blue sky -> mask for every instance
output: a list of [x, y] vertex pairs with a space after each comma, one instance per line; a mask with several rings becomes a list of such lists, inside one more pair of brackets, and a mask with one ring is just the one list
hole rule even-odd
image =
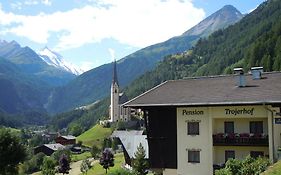
[[15, 40], [23, 46], [28, 46], [37, 51], [46, 46], [62, 55], [66, 61], [70, 62], [83, 69], [87, 70], [112, 61], [114, 59], [120, 59], [129, 54], [139, 49], [168, 39], [181, 34], [208, 16], [224, 6], [229, 4], [234, 6], [243, 13], [248, 13], [265, 0], [0, 0], [0, 40], [10, 41]]

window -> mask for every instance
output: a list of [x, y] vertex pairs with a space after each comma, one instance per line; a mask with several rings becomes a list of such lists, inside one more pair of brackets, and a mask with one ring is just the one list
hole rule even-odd
[[227, 133], [234, 133], [234, 122], [224, 122], [224, 132]]
[[200, 163], [200, 151], [196, 151], [190, 150], [188, 152], [188, 162], [191, 163]]
[[254, 121], [250, 122], [250, 133], [263, 133], [263, 122], [261, 121]]
[[231, 159], [235, 159], [235, 151], [231, 150], [226, 150], [225, 153], [225, 162], [227, 162], [227, 160], [233, 158]]
[[250, 154], [251, 157], [256, 158], [261, 157], [259, 156], [263, 157], [264, 155], [265, 154], [261, 151], [251, 151]]
[[199, 122], [187, 122], [187, 125], [188, 135], [199, 135]]

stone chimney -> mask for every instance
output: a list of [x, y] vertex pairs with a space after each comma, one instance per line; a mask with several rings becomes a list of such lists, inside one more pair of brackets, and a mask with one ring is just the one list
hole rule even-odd
[[246, 82], [244, 74], [243, 68], [234, 68], [234, 72], [237, 76], [237, 86], [240, 87], [245, 87], [246, 86]]
[[252, 67], [251, 70], [251, 72], [253, 80], [255, 80], [262, 79], [263, 67]]

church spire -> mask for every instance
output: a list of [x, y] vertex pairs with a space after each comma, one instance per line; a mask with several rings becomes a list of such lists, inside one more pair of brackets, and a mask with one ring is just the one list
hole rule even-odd
[[112, 84], [118, 83], [117, 84], [118, 85], [119, 85], [118, 82], [117, 75], [116, 61], [117, 60], [114, 60], [113, 67], [113, 75]]

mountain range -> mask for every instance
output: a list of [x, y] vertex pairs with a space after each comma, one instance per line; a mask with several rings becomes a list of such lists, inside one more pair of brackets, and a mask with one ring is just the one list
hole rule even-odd
[[66, 62], [64, 58], [58, 53], [51, 50], [46, 46], [45, 48], [41, 50], [37, 53], [42, 59], [44, 61], [49, 65], [53, 66], [60, 69], [64, 70], [71, 73], [75, 75], [79, 75], [83, 73], [84, 71], [70, 63]]
[[18, 114], [27, 111], [37, 111], [46, 112], [44, 105], [49, 97], [49, 95], [54, 88], [65, 84], [76, 77], [74, 74], [57, 67], [48, 64], [34, 51], [28, 47], [22, 47], [15, 41], [8, 42], [6, 41], [0, 41], [0, 90], [1, 88], [0, 97], [0, 111], [11, 114]]
[[[86, 72], [78, 76], [81, 71], [67, 64], [59, 54], [50, 50], [47, 47], [37, 53], [28, 47], [22, 47], [15, 41], [8, 42], [6, 41], [0, 41], [0, 82], [1, 86], [0, 101], [0, 113], [17, 114], [23, 113], [27, 111], [32, 112], [35, 116], [41, 113], [45, 115], [46, 111], [51, 114], [70, 110], [83, 105], [95, 102], [105, 97], [109, 94], [110, 86], [112, 78], [112, 64], [106, 64]], [[231, 6], [225, 6], [204, 20], [194, 27], [180, 35], [172, 38], [164, 42], [149, 46], [127, 56], [118, 61], [118, 76], [121, 87], [125, 87], [136, 78], [146, 72], [154, 69], [160, 61], [169, 55], [181, 53], [191, 48], [202, 37], [206, 37], [213, 32], [231, 25], [240, 20], [243, 16], [238, 10]], [[33, 111], [40, 112], [35, 115]]]
[[[179, 36], [174, 37], [164, 42], [149, 46], [127, 56], [117, 62], [117, 73], [121, 87], [125, 87], [136, 78], [146, 72], [153, 69], [157, 64], [160, 61], [166, 56], [172, 54], [180, 53], [192, 47], [200, 37], [206, 37], [211, 33], [219, 29], [221, 29], [233, 24], [241, 19], [243, 16], [235, 7], [228, 5], [219, 10], [202, 21], [197, 25]], [[92, 103], [108, 95], [112, 78], [112, 64], [106, 64], [89, 71], [81, 75], [63, 87], [57, 89], [52, 95], [52, 100], [49, 101], [47, 109], [52, 113], [55, 113], [68, 110], [81, 105]]]

